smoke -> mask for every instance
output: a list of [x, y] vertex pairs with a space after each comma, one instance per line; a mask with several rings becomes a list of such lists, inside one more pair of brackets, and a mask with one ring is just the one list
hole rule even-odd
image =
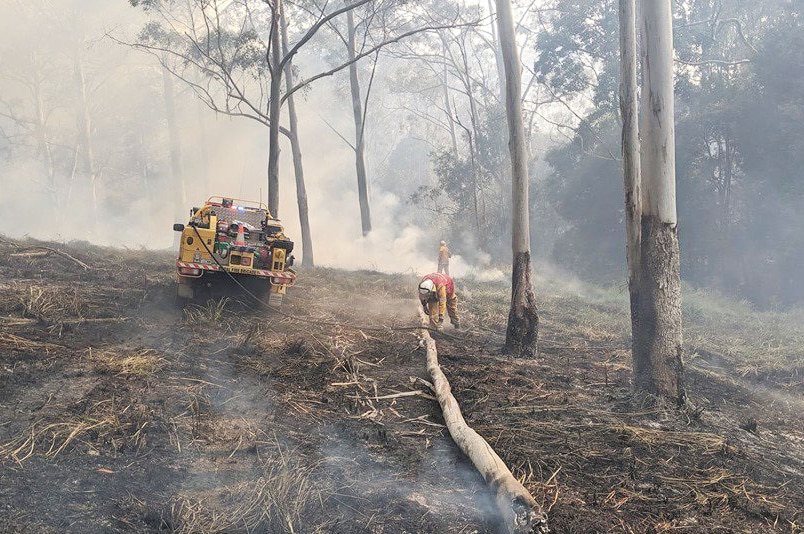
[[[185, 222], [189, 210], [214, 195], [267, 201], [268, 128], [246, 119], [214, 115], [180, 81], [176, 81], [176, 119], [182, 154], [183, 196], [172, 175], [162, 73], [156, 59], [114, 43], [105, 34], [132, 42], [145, 20], [141, 13], [124, 3], [98, 3], [96, 16], [89, 19], [73, 17], [44, 34], [33, 29], [42, 23], [41, 16], [21, 18], [17, 8], [0, 7], [4, 20], [31, 26], [30, 31], [17, 31], [14, 48], [52, 58], [46, 63], [5, 62], [0, 68], [0, 99], [19, 120], [0, 118], [0, 234], [63, 242], [76, 240], [126, 248], [167, 249], [174, 245], [173, 222]], [[362, 237], [353, 150], [343, 141], [355, 137], [345, 75], [317, 81], [310, 91], [296, 96], [316, 264], [327, 266], [419, 275], [436, 270], [439, 241], [453, 234], [461, 237], [450, 243], [453, 253], [451, 275], [487, 281], [504, 279], [504, 273], [493, 265], [508, 263], [485, 253], [472, 234], [443, 227], [443, 219], [410, 203], [408, 197], [418, 186], [434, 183], [427, 155], [428, 143], [412, 139], [406, 118], [388, 113], [383, 107], [384, 92], [377, 87], [368, 102], [367, 163], [371, 185], [372, 233]], [[296, 256], [301, 254], [301, 234], [295, 195], [295, 179], [287, 139], [281, 138], [280, 215], [289, 237], [297, 243]], [[95, 170], [93, 181], [80, 134], [82, 110], [74, 71], [78, 58], [84, 66]], [[296, 64], [302, 76], [320, 70], [322, 58], [300, 52]], [[40, 101], [18, 80], [21, 76], [41, 79]], [[31, 128], [39, 110], [47, 115], [44, 143]], [[78, 47], [65, 49], [63, 43], [74, 34], [81, 35]], [[85, 7], [75, 3], [72, 13], [80, 14]], [[5, 47], [0, 53], [5, 60], [12, 50]], [[379, 64], [378, 79], [386, 65]]]
[[[399, 476], [398, 466], [383, 460], [372, 453], [374, 447], [394, 446], [386, 440], [399, 439], [391, 436], [380, 436], [379, 427], [367, 429], [363, 435], [366, 446], [356, 446], [353, 437], [347, 436], [344, 440], [343, 431], [335, 427], [330, 427], [328, 445], [320, 449], [322, 460], [321, 474], [328, 480], [339, 480], [346, 486], [340, 490], [344, 498], [351, 493], [366, 506], [391, 504], [394, 510], [407, 509], [408, 517], [418, 517], [423, 530], [455, 528], [450, 522], [450, 516], [458, 516], [469, 523], [480, 521], [489, 525], [499, 524], [499, 515], [480, 475], [461, 453], [451, 446], [445, 446], [443, 437], [433, 437], [433, 446], [424, 448], [421, 455], [406, 455], [404, 462], [416, 472], [415, 482], [408, 482]], [[440, 510], [451, 510], [450, 514], [443, 516], [431, 512]], [[355, 509], [349, 507], [344, 512], [348, 514]], [[359, 473], [359, 479], [355, 479], [355, 473]]]

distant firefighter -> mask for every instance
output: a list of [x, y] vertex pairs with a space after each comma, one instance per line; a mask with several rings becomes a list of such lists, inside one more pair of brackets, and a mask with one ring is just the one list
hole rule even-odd
[[438, 256], [438, 273], [443, 273], [449, 276], [449, 262], [452, 255], [445, 241], [441, 241], [440, 244]]
[[439, 330], [443, 328], [444, 315], [448, 313], [452, 325], [457, 329], [460, 325], [457, 308], [457, 296], [452, 279], [448, 275], [439, 273], [431, 273], [422, 278], [418, 287], [419, 298], [425, 312], [430, 317], [430, 326]]

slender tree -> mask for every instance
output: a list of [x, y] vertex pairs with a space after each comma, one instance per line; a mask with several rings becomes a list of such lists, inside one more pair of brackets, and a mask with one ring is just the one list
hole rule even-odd
[[[302, 238], [302, 266], [314, 267], [314, 259], [310, 224], [302, 155], [298, 129], [298, 121], [294, 97], [291, 95], [287, 98], [289, 133], [296, 185], [297, 201]], [[282, 36], [282, 52], [285, 56], [288, 51], [288, 44], [287, 25], [284, 10], [280, 15], [280, 20]], [[290, 60], [285, 66], [285, 76], [286, 90], [291, 91], [293, 87], [293, 65]]]
[[641, 143], [642, 196], [639, 294], [634, 333], [634, 384], [637, 390], [683, 402], [685, 396], [682, 381], [682, 348], [680, 258], [677, 230], [675, 168], [672, 15], [670, 0], [643, 0], [641, 14], [642, 47]]
[[74, 67], [77, 107], [77, 120], [78, 134], [82, 166], [89, 179], [92, 203], [93, 225], [98, 226], [98, 192], [99, 172], [95, 156], [92, 117], [89, 102], [89, 93], [81, 48], [82, 43], [77, 43]]
[[[268, 182], [268, 203], [271, 213], [276, 216], [279, 210], [279, 133], [290, 137], [289, 130], [280, 125], [282, 105], [297, 91], [322, 78], [331, 76], [368, 56], [374, 55], [384, 48], [419, 33], [454, 27], [457, 23], [435, 24], [390, 34], [334, 67], [299, 81], [282, 93], [282, 77], [295, 55], [336, 18], [364, 5], [374, 4], [375, 0], [352, 0], [346, 5], [327, 12], [327, 3], [312, 10], [304, 10], [311, 18], [309, 25], [298, 41], [288, 47], [286, 51], [281, 50], [280, 19], [285, 6], [282, 0], [268, 0], [264, 1], [269, 17], [267, 42], [262, 37], [265, 29], [259, 18], [261, 14], [253, 5], [263, 3], [252, 0], [239, 3], [220, 4], [203, 0], [193, 0], [186, 3], [186, 13], [180, 15], [181, 7], [156, 0], [128, 0], [134, 6], [140, 6], [163, 21], [146, 25], [137, 43], [122, 43], [154, 54], [170, 72], [190, 86], [201, 100], [212, 110], [232, 116], [249, 118], [269, 127]], [[197, 73], [204, 74], [205, 81], [197, 82]], [[238, 25], [228, 24], [239, 17]], [[163, 54], [169, 57], [170, 61], [163, 60]]]
[[[371, 230], [371, 219], [368, 189], [368, 182], [365, 164], [365, 145], [364, 141], [365, 123], [365, 116], [362, 108], [361, 93], [357, 69], [356, 54], [356, 32], [353, 13], [351, 9], [346, 15], [347, 25], [347, 44], [348, 58], [350, 62], [349, 69], [350, 88], [355, 129], [355, 159], [362, 232], [365, 237]], [[347, 0], [346, 5], [351, 3]]]
[[269, 128], [268, 190], [268, 205], [270, 213], [275, 217], [279, 217], [279, 137], [281, 106], [282, 74], [285, 66], [289, 61], [283, 61], [283, 55], [280, 46], [280, 20], [282, 9], [282, 0], [274, 0], [269, 4], [271, 8], [270, 38], [266, 57], [270, 75], [269, 112], [268, 124]]
[[[640, 172], [637, 80], [636, 11], [636, 0], [619, 0], [620, 51], [620, 110], [622, 122], [622, 150], [625, 198], [626, 247], [632, 331], [636, 331], [636, 321], [639, 311], [639, 270], [641, 223]], [[636, 353], [636, 346], [633, 342], [636, 338], [632, 336], [632, 352]]]
[[499, 41], [502, 51], [506, 81], [506, 107], [509, 136], [509, 146], [512, 168], [512, 244], [513, 259], [512, 294], [506, 334], [506, 350], [511, 354], [529, 357], [537, 355], [538, 319], [535, 295], [531, 280], [528, 178], [527, 156], [521, 98], [521, 69], [510, 0], [496, 0]]
[[180, 221], [185, 213], [186, 199], [186, 194], [183, 176], [183, 166], [180, 137], [177, 123], [174, 81], [172, 76], [166, 68], [162, 68], [163, 92], [168, 130], [170, 150], [170, 156], [173, 199], [173, 215], [175, 220]]

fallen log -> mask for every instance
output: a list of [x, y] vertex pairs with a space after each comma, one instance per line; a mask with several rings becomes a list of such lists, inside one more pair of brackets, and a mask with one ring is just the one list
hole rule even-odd
[[[451, 437], [458, 446], [470, 459], [490, 488], [495, 497], [495, 502], [503, 518], [508, 532], [512, 534], [541, 533], [548, 533], [547, 516], [533, 497], [515, 477], [487, 441], [468, 425], [462, 415], [459, 404], [452, 394], [450, 385], [438, 362], [436, 344], [427, 329], [422, 329], [422, 336], [426, 344], [427, 358], [427, 368], [433, 382], [434, 392], [442, 410], [443, 418]], [[423, 326], [428, 327], [429, 319], [419, 310]]]
[[26, 255], [32, 257], [38, 257], [41, 255], [36, 252], [44, 252], [47, 254], [55, 254], [71, 261], [85, 270], [91, 270], [92, 268], [88, 265], [80, 260], [61, 250], [38, 245], [25, 245], [9, 240], [0, 239], [0, 244], [4, 244], [12, 246], [19, 250], [11, 255], [21, 256]]

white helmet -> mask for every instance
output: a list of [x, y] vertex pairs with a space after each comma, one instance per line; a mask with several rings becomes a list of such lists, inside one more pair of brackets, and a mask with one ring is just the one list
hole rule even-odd
[[429, 279], [425, 279], [419, 284], [418, 291], [421, 296], [428, 296], [435, 291], [435, 285], [433, 281]]
[[441, 246], [445, 246], [446, 244], [446, 242], [442, 240], [440, 243]]

